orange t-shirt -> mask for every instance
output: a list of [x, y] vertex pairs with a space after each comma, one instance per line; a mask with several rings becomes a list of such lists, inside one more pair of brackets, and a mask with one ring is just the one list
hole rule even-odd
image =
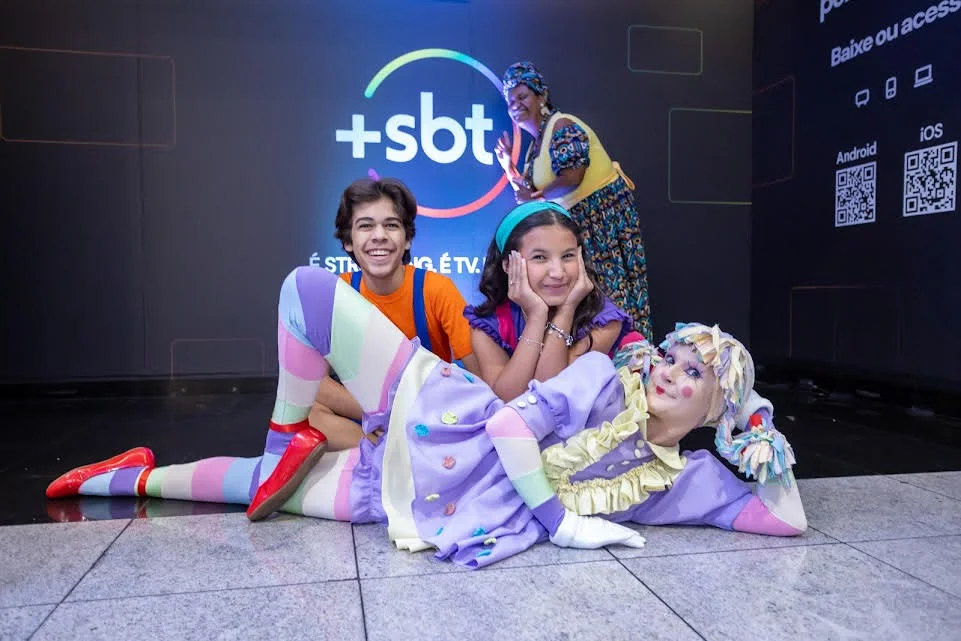
[[[428, 271], [424, 278], [424, 305], [432, 351], [441, 358], [447, 361], [460, 359], [472, 352], [470, 340], [470, 326], [463, 314], [466, 302], [452, 280], [443, 275]], [[403, 283], [399, 289], [388, 295], [377, 295], [368, 290], [362, 279], [359, 294], [372, 303], [410, 339], [417, 337], [414, 313], [414, 266], [407, 264]], [[352, 273], [340, 274], [341, 279], [350, 284]]]

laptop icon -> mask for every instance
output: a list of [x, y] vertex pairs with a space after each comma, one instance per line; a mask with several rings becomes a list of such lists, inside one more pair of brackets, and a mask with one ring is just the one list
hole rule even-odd
[[914, 87], [917, 88], [929, 84], [933, 82], [933, 72], [931, 63], [918, 68], [915, 71]]

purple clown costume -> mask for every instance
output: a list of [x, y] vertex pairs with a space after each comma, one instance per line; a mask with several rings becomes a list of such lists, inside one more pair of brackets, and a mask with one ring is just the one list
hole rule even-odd
[[[48, 488], [48, 497], [72, 494], [154, 496], [163, 498], [248, 503], [257, 488], [272, 472], [293, 432], [303, 426], [320, 382], [332, 367], [364, 410], [363, 432], [384, 431], [377, 444], [364, 438], [357, 449], [324, 454], [281, 511], [340, 520], [383, 523], [397, 548], [414, 551], [434, 548], [436, 557], [475, 569], [505, 559], [553, 536], [557, 526], [537, 511], [549, 499], [562, 503], [564, 511], [620, 522], [703, 525], [777, 535], [799, 535], [806, 527], [790, 468], [794, 453], [770, 423], [770, 404], [752, 392], [753, 367], [745, 381], [742, 368], [727, 367], [724, 413], [718, 428], [718, 448], [723, 456], [760, 481], [756, 492], [707, 451], [684, 453], [647, 442], [646, 376], [658, 354], [645, 342], [625, 346], [613, 359], [596, 351], [583, 355], [551, 380], [531, 382], [525, 393], [506, 404], [479, 378], [443, 360], [409, 340], [372, 305], [336, 276], [320, 268], [300, 267], [287, 276], [280, 294], [278, 336], [280, 368], [277, 396], [264, 456], [250, 458], [218, 457], [181, 465], [155, 467], [151, 456], [114, 466], [87, 466], [65, 474]], [[532, 433], [542, 453], [536, 469], [522, 477], [507, 472], [498, 439], [521, 438]], [[727, 335], [704, 336], [703, 326], [680, 326], [671, 340], [705, 343], [702, 353], [719, 359]], [[735, 422], [748, 430], [735, 438], [730, 435]]]

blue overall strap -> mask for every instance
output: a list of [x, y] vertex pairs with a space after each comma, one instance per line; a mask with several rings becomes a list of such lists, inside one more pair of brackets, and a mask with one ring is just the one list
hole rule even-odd
[[[423, 347], [429, 351], [432, 351], [426, 316], [426, 308], [424, 296], [424, 285], [426, 270], [414, 268], [413, 301], [412, 299], [416, 334], [420, 340]], [[358, 271], [351, 274], [351, 285], [359, 294], [362, 277], [362, 272]]]
[[427, 270], [415, 268], [414, 275], [413, 308], [416, 334], [420, 339], [422, 347], [429, 351], [433, 351], [429, 335], [424, 294], [424, 283]]

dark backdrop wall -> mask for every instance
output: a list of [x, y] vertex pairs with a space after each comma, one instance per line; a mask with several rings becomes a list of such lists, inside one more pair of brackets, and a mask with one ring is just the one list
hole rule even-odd
[[[0, 202], [3, 212], [4, 311], [0, 328], [0, 378], [5, 382], [265, 374], [276, 372], [275, 313], [278, 286], [289, 269], [308, 262], [342, 270], [347, 264], [331, 230], [338, 196], [347, 182], [372, 170], [406, 180], [422, 204], [448, 217], [419, 216], [413, 253], [419, 262], [450, 274], [472, 301], [483, 254], [496, 222], [513, 203], [509, 190], [495, 189], [500, 172], [490, 155], [496, 134], [510, 125], [495, 84], [505, 67], [517, 59], [532, 59], [544, 70], [557, 106], [586, 119], [635, 182], [648, 249], [650, 289], [656, 329], [663, 335], [677, 319], [715, 322], [748, 339], [752, 3], [700, 0], [585, 3], [579, 0], [508, 2], [230, 0], [69, 2], [62, 0], [1, 1], [0, 8]], [[413, 54], [429, 48], [450, 50], [444, 55]]]
[[773, 0], [757, 3], [755, 41], [752, 344], [756, 356], [817, 366], [925, 387], [961, 389], [961, 288], [961, 263], [958, 258], [961, 221], [957, 212], [957, 144], [961, 119], [961, 75], [958, 64], [958, 36], [961, 31], [961, 0]]

